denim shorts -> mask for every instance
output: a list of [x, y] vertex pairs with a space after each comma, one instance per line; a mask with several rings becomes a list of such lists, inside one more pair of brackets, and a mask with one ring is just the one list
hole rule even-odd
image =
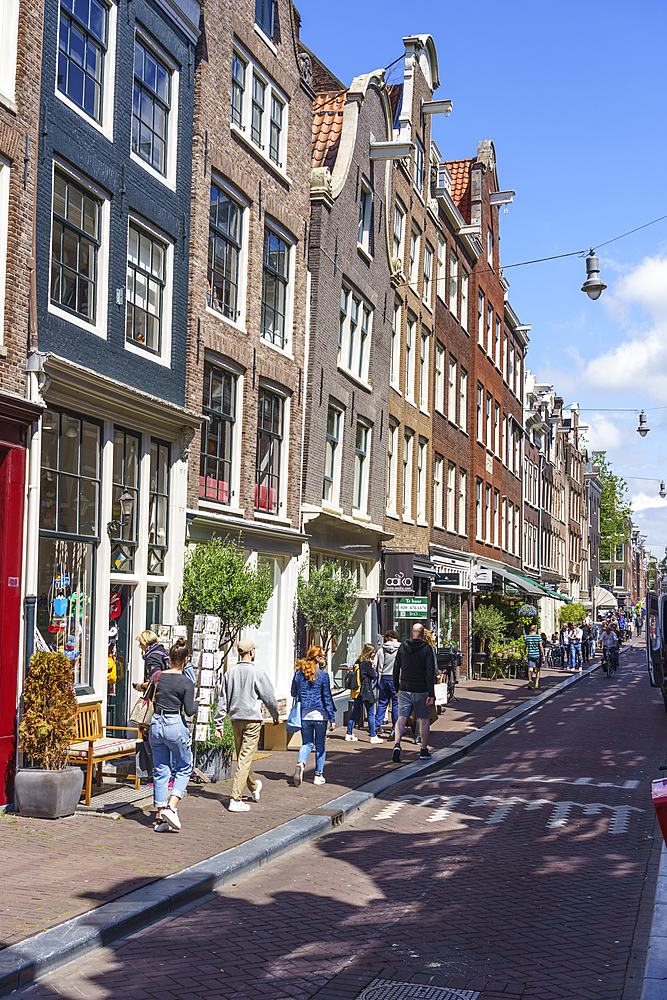
[[398, 695], [398, 713], [399, 717], [408, 717], [414, 712], [416, 719], [429, 719], [430, 708], [426, 703], [428, 692], [416, 692], [399, 690]]

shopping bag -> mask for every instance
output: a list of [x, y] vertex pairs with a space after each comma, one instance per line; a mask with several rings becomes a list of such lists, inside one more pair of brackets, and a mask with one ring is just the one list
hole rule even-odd
[[[154, 685], [152, 681], [143, 697], [139, 698], [133, 707], [129, 717], [130, 721], [139, 726], [149, 727], [154, 713], [153, 700], [155, 696], [158, 682], [161, 671], [157, 674]], [[153, 692], [150, 696], [150, 690], [152, 684], [153, 686]]]
[[286, 727], [288, 733], [294, 733], [300, 731], [301, 727], [301, 703], [299, 699], [295, 700], [287, 720]]
[[435, 706], [441, 706], [447, 703], [447, 683], [437, 683], [434, 685], [435, 701]]

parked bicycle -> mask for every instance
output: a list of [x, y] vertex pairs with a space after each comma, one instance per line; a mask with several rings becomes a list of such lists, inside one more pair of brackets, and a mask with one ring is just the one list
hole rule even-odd
[[437, 659], [438, 671], [447, 684], [447, 702], [459, 700], [455, 697], [455, 689], [457, 682], [457, 666], [461, 666], [461, 654], [451, 647], [442, 647], [438, 650]]

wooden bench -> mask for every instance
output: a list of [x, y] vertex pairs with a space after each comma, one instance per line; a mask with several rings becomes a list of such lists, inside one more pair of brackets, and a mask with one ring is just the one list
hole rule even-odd
[[[102, 776], [134, 778], [136, 790], [140, 788], [140, 776], [136, 773], [127, 775], [119, 775], [114, 772], [103, 772], [103, 763], [136, 752], [137, 744], [142, 741], [139, 729], [133, 727], [103, 726], [102, 721], [101, 701], [79, 704], [76, 717], [77, 740], [70, 744], [68, 752], [68, 763], [74, 764], [86, 762], [85, 804], [90, 805], [92, 789], [93, 766], [97, 765], [97, 785], [102, 786]], [[118, 730], [124, 733], [137, 732], [137, 738], [109, 738], [104, 734], [110, 730]]]

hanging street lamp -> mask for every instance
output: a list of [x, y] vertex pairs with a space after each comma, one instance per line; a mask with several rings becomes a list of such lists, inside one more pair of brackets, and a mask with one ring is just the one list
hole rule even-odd
[[592, 247], [586, 259], [587, 280], [584, 283], [581, 290], [587, 293], [591, 300], [597, 300], [601, 294], [607, 287], [600, 279], [599, 270], [599, 259], [596, 255]]

